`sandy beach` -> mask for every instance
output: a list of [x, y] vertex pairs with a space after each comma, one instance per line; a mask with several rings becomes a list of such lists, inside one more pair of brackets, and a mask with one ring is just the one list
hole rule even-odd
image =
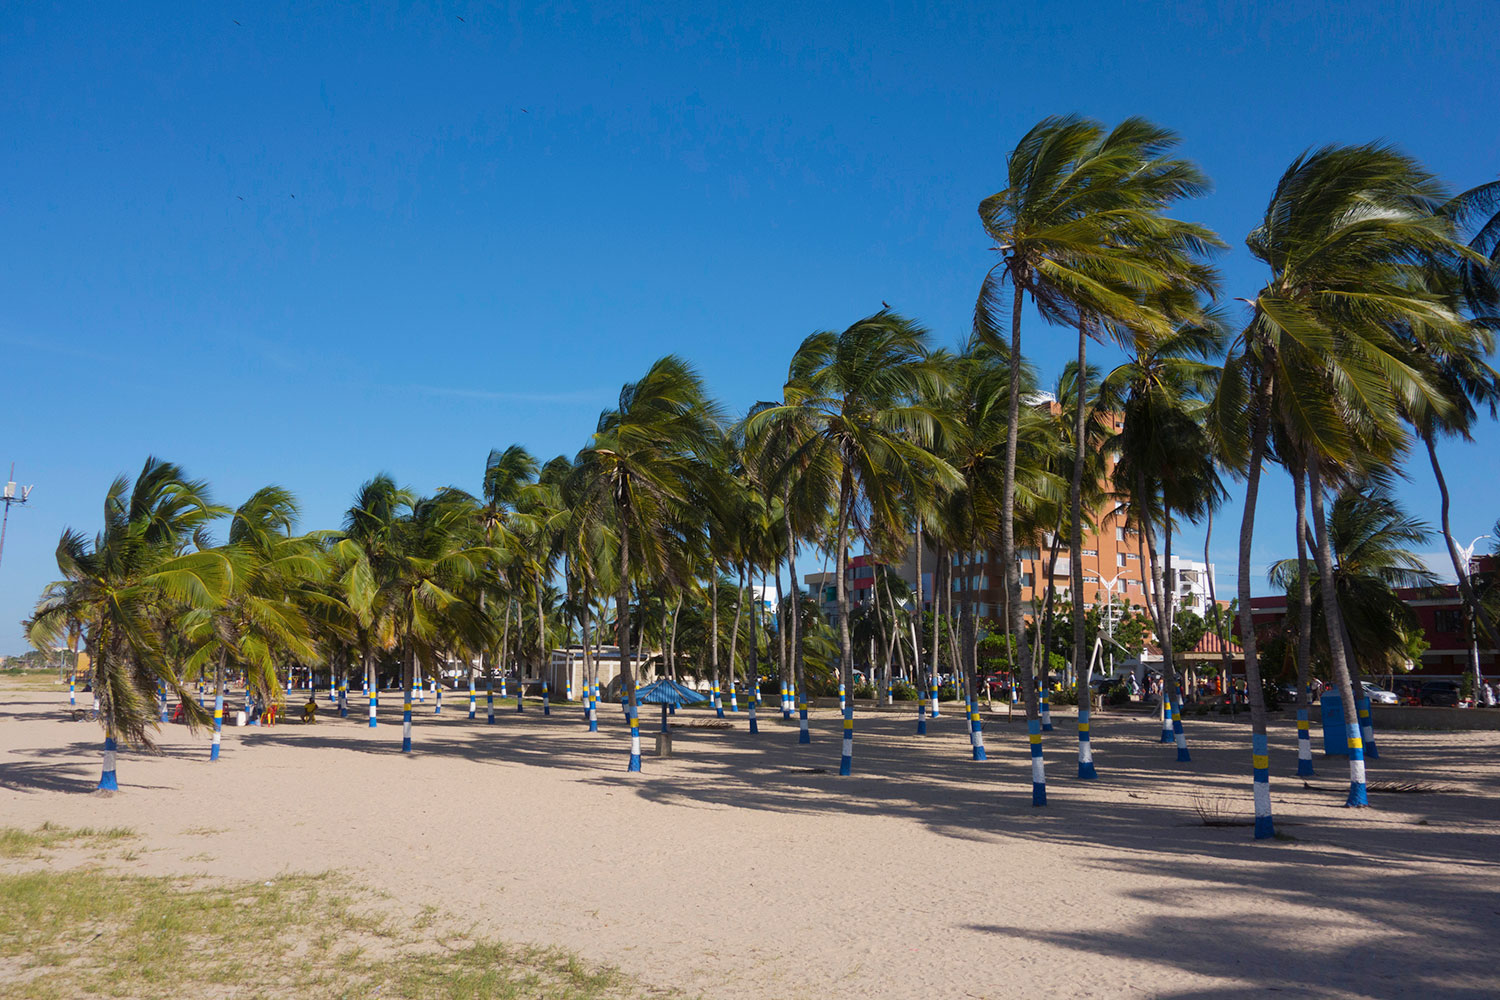
[[385, 696], [378, 729], [324, 710], [318, 724], [225, 729], [223, 760], [208, 764], [208, 734], [164, 726], [160, 754], [122, 753], [118, 795], [91, 795], [100, 768], [98, 725], [65, 720], [66, 693], [0, 691], [0, 826], [126, 826], [142, 835], [132, 859], [110, 862], [123, 871], [257, 880], [288, 872], [340, 871], [413, 907], [435, 905], [502, 939], [565, 946], [653, 985], [714, 998], [1214, 997], [1493, 997], [1500, 937], [1500, 733], [1381, 733], [1371, 781], [1426, 781], [1446, 790], [1425, 794], [1372, 793], [1372, 810], [1343, 810], [1343, 765], [1318, 755], [1314, 788], [1295, 778], [1295, 730], [1281, 721], [1272, 733], [1274, 801], [1280, 841], [1254, 843], [1246, 826], [1205, 827], [1201, 810], [1249, 819], [1248, 729], [1243, 724], [1188, 720], [1192, 764], [1178, 764], [1149, 717], [1096, 715], [1092, 731], [1100, 779], [1080, 783], [1069, 718], [1047, 740], [1050, 805], [1032, 808], [1023, 723], [987, 724], [988, 762], [971, 762], [963, 719], [946, 714], [920, 739], [910, 712], [859, 717], [853, 778], [839, 778], [835, 713], [817, 714], [812, 746], [798, 746], [794, 726], [770, 711], [753, 737], [741, 714], [730, 729], [696, 728], [711, 712], [679, 713], [675, 757], [650, 755], [656, 714], [644, 712], [645, 773], [626, 775], [626, 733], [618, 707], [603, 709], [600, 734], [586, 733], [576, 706], [501, 712], [495, 725], [467, 718], [466, 696], [450, 694], [441, 717], [419, 705], [414, 755], [400, 754], [399, 704]]

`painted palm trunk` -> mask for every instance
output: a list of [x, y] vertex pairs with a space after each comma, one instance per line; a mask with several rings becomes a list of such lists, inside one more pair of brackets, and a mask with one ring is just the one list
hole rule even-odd
[[215, 695], [214, 704], [212, 740], [211, 744], [210, 761], [216, 761], [220, 759], [222, 730], [224, 711], [224, 701], [222, 691], [218, 691]]
[[852, 701], [846, 701], [843, 706], [843, 730], [840, 775], [847, 776], [852, 773], [852, 761], [854, 738], [854, 725]]
[[1175, 738], [1172, 723], [1172, 712], [1170, 700], [1163, 689], [1161, 700], [1161, 716], [1162, 730], [1160, 742], [1165, 743], [1175, 743]]
[[1176, 747], [1176, 759], [1180, 762], [1191, 761], [1182, 721], [1181, 710], [1181, 698], [1180, 694], [1173, 698], [1171, 707], [1172, 717], [1172, 732]]
[[1371, 703], [1368, 697], [1363, 697], [1356, 702], [1356, 706], [1363, 745], [1363, 751], [1366, 758], [1378, 759], [1380, 755], [1376, 746], [1371, 709]]
[[1366, 807], [1368, 803], [1363, 742], [1358, 721], [1346, 724], [1350, 773], [1350, 789], [1346, 804], [1350, 807]]
[[1313, 764], [1309, 711], [1305, 708], [1296, 710], [1296, 718], [1298, 750], [1297, 776], [1302, 777], [1316, 776]]
[[494, 686], [493, 677], [487, 677], [486, 688], [487, 724], [494, 724], [495, 720], [494, 699]]
[[630, 756], [628, 768], [629, 772], [641, 772], [641, 750], [638, 711], [631, 713], [627, 702], [626, 713], [629, 721], [630, 741]]
[[804, 691], [799, 704], [799, 733], [798, 740], [799, 744], [806, 744], [810, 743], [810, 728], [807, 702], [805, 693]]
[[544, 716], [550, 716], [550, 686], [547, 680], [544, 679], [542, 686], [542, 698], [543, 712]]
[[1051, 719], [1050, 708], [1050, 692], [1044, 690], [1040, 692], [1039, 710], [1042, 732], [1048, 732], [1053, 731], [1054, 727]]
[[101, 777], [98, 786], [98, 790], [111, 791], [118, 790], [117, 773], [117, 745], [112, 735], [107, 733], [104, 742]]
[[1033, 806], [1043, 806], [1047, 804], [1046, 784], [1040, 719], [1031, 719], [1027, 724], [1031, 758]]
[[411, 752], [412, 748], [413, 696], [413, 689], [409, 685], [405, 692], [403, 711], [403, 729], [402, 748], [403, 752]]
[[169, 721], [166, 683], [162, 680], [159, 684], [159, 718], [160, 722], [165, 723]]
[[1254, 838], [1259, 839], [1267, 839], [1275, 836], [1270, 793], [1268, 742], [1266, 734], [1253, 734], [1252, 740], [1253, 788], [1254, 812]]
[[76, 706], [76, 682], [74, 678], [70, 677], [69, 684], [69, 702], [70, 706]]
[[1094, 779], [1097, 775], [1095, 765], [1092, 757], [1090, 725], [1090, 712], [1088, 708], [1080, 707], [1077, 720], [1078, 736], [1078, 777], [1082, 779]]
[[972, 758], [976, 761], [985, 761], [987, 758], [984, 744], [982, 722], [977, 698], [971, 696], [968, 701]]
[[917, 700], [917, 735], [927, 735], [927, 692], [924, 690], [919, 690]]
[[469, 705], [468, 718], [473, 721], [477, 716], [477, 693], [472, 673], [469, 678]]

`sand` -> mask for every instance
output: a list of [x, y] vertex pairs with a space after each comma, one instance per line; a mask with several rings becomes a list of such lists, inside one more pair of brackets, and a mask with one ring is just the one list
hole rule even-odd
[[[854, 777], [839, 778], [835, 713], [818, 712], [810, 747], [773, 711], [752, 737], [741, 713], [731, 730], [679, 728], [673, 758], [651, 755], [656, 714], [643, 712], [644, 774], [626, 774], [627, 740], [618, 707], [602, 711], [602, 733], [587, 734], [577, 707], [501, 712], [494, 726], [467, 719], [466, 696], [449, 694], [442, 717], [419, 705], [413, 755], [400, 754], [399, 706], [385, 696], [378, 729], [325, 711], [319, 724], [225, 730], [223, 760], [210, 766], [206, 735], [167, 725], [160, 754], [122, 753], [117, 795], [90, 795], [99, 773], [98, 725], [63, 720], [67, 694], [0, 691], [0, 825], [128, 826], [143, 835], [135, 859], [111, 862], [127, 872], [254, 878], [337, 869], [413, 905], [435, 904], [499, 938], [567, 946], [658, 986], [716, 998], [1264, 997], [1494, 997], [1500, 980], [1500, 733], [1382, 733], [1371, 779], [1435, 781], [1453, 790], [1429, 794], [1373, 794], [1374, 809], [1343, 810], [1345, 766], [1318, 753], [1316, 789], [1295, 778], [1295, 730], [1280, 721], [1272, 733], [1272, 790], [1279, 830], [1291, 838], [1255, 843], [1247, 826], [1204, 827], [1199, 807], [1249, 819], [1249, 731], [1242, 723], [1187, 721], [1193, 762], [1180, 765], [1149, 717], [1095, 716], [1092, 738], [1100, 779], [1079, 782], [1070, 719], [1047, 737], [1051, 804], [1033, 809], [1023, 724], [989, 723], [987, 763], [972, 762], [963, 719], [946, 714], [920, 739], [910, 713], [862, 715], [857, 724]], [[684, 723], [709, 717], [696, 709], [676, 717]]]

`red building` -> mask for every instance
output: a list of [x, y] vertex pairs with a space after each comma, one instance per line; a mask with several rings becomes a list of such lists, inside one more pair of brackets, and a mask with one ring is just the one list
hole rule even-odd
[[[1412, 673], [1420, 676], [1455, 679], [1468, 671], [1469, 660], [1470, 628], [1467, 614], [1456, 584], [1417, 588], [1401, 588], [1395, 592], [1413, 611], [1417, 617], [1429, 647]], [[1251, 608], [1257, 636], [1267, 637], [1279, 633], [1287, 609], [1285, 595], [1251, 598]], [[1500, 652], [1485, 643], [1480, 632], [1480, 665], [1485, 677], [1492, 678], [1500, 671]], [[1494, 556], [1477, 556], [1470, 563], [1470, 575], [1493, 573], [1500, 568], [1500, 563]]]

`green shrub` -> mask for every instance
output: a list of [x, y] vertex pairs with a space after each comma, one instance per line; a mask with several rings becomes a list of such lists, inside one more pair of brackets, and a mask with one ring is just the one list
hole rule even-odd
[[945, 701], [957, 700], [958, 695], [956, 689], [952, 684], [940, 684], [938, 695], [940, 700]]
[[871, 683], [863, 681], [859, 681], [854, 684], [854, 698], [859, 699], [873, 699], [875, 696], [875, 689]]
[[1078, 696], [1076, 686], [1065, 686], [1059, 690], [1052, 692], [1049, 699], [1052, 705], [1078, 706]]
[[911, 683], [904, 681], [897, 681], [894, 686], [893, 691], [894, 700], [899, 701], [916, 701], [918, 694], [916, 687]]

